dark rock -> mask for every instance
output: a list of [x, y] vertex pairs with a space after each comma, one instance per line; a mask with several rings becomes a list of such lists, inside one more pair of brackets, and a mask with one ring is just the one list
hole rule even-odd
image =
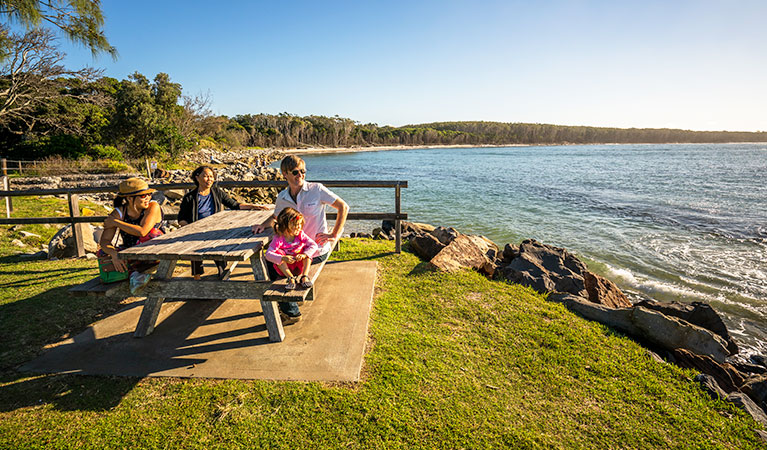
[[403, 232], [411, 232], [417, 234], [431, 233], [436, 227], [432, 225], [424, 223], [411, 222], [407, 222], [403, 221], [402, 224]]
[[764, 411], [751, 400], [746, 394], [739, 392], [734, 392], [727, 395], [727, 400], [733, 403], [734, 405], [743, 410], [754, 418], [754, 420], [763, 425], [767, 425], [767, 416]]
[[[67, 225], [59, 230], [52, 238], [49, 242], [48, 247], [48, 258], [55, 258], [59, 259], [77, 256], [76, 244], [73, 235], [71, 225]], [[83, 237], [84, 251], [94, 253], [98, 251], [98, 246], [93, 237], [93, 230], [90, 224], [77, 224]]]
[[465, 268], [469, 268], [481, 271], [487, 273], [493, 261], [489, 260], [486, 254], [486, 244], [483, 246], [484, 241], [477, 236], [470, 236], [462, 235], [455, 238], [450, 244], [446, 246], [436, 255], [431, 259], [430, 264], [431, 267], [441, 271], [452, 272]]
[[504, 263], [508, 263], [512, 261], [512, 260], [520, 255], [520, 251], [519, 247], [509, 243], [507, 243], [504, 248], [502, 255], [502, 260]]
[[727, 397], [727, 393], [723, 391], [716, 381], [716, 379], [710, 375], [704, 373], [697, 375], [694, 379], [694, 381], [698, 382], [703, 390], [714, 400], [719, 399], [724, 399]]
[[389, 234], [388, 233], [393, 231], [395, 227], [395, 221], [393, 220], [384, 220], [382, 221], [381, 230], [385, 233]]
[[409, 239], [411, 247], [416, 254], [424, 260], [429, 261], [437, 255], [445, 246], [436, 238], [430, 234], [423, 234], [421, 235], [415, 235]]
[[767, 374], [767, 368], [759, 365], [742, 362], [732, 362], [731, 364], [738, 370], [743, 373], [756, 374]]
[[659, 354], [655, 352], [648, 349], [645, 349], [646, 354], [652, 359], [657, 362], [663, 364], [667, 363]]
[[185, 194], [185, 191], [181, 189], [170, 189], [164, 191], [164, 196], [167, 198], [171, 200], [181, 200]]
[[[408, 233], [413, 233], [418, 234], [429, 233], [436, 228], [432, 225], [428, 224], [404, 221], [400, 222], [401, 231], [403, 234]], [[381, 228], [383, 232], [392, 235], [395, 233], [395, 221], [391, 220], [383, 220]]]
[[625, 308], [611, 308], [591, 302], [586, 298], [567, 293], [556, 292], [549, 295], [548, 300], [562, 303], [569, 309], [587, 319], [597, 321], [640, 340], [667, 350], [686, 349], [695, 354], [710, 356], [716, 362], [723, 363], [728, 353], [726, 346], [726, 342], [717, 335], [707, 330], [679, 319], [639, 307]]
[[727, 347], [731, 355], [738, 353], [738, 347], [730, 335], [724, 323], [719, 315], [710, 305], [700, 302], [685, 303], [679, 302], [660, 302], [649, 300], [641, 300], [634, 305], [661, 312], [667, 315], [677, 317], [698, 326], [714, 332], [727, 342]]
[[588, 293], [588, 297], [591, 302], [600, 304], [614, 308], [627, 308], [632, 306], [632, 304], [622, 291], [611, 281], [589, 271], [584, 272], [584, 281], [585, 287]]
[[430, 233], [436, 238], [444, 245], [448, 245], [456, 238], [462, 234], [455, 229], [451, 227], [447, 228], [443, 227], [438, 227], [433, 230]]
[[542, 244], [534, 240], [525, 240], [520, 246], [520, 255], [512, 260], [510, 264], [501, 269], [502, 276], [510, 281], [528, 286], [542, 293], [555, 291], [571, 293], [583, 297], [588, 297], [582, 274], [586, 271], [585, 265], [574, 256], [564, 249]]
[[158, 179], [166, 178], [170, 178], [171, 177], [171, 173], [166, 170], [159, 168], [157, 168], [153, 173], [153, 178]]
[[767, 403], [767, 376], [763, 375], [748, 378], [740, 389], [749, 396], [755, 403], [760, 404]]
[[39, 251], [39, 252], [28, 254], [23, 254], [19, 255], [20, 259], [31, 260], [43, 260], [48, 258], [48, 253], [45, 251]]
[[745, 380], [741, 373], [730, 364], [726, 363], [718, 363], [708, 356], [698, 355], [683, 349], [674, 349], [673, 353], [675, 357], [676, 364], [682, 367], [689, 368], [697, 370], [714, 378], [719, 386], [727, 393], [732, 392], [739, 391]]
[[767, 368], [767, 356], [761, 355], [751, 355], [750, 357], [749, 355], [749, 360], [755, 364], [759, 365], [763, 367]]

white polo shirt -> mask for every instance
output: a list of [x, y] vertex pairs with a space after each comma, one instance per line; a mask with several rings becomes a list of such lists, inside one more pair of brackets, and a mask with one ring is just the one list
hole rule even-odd
[[[305, 222], [303, 230], [313, 241], [318, 233], [327, 233], [328, 229], [325, 212], [325, 205], [333, 204], [339, 197], [320, 183], [304, 182], [297, 196], [297, 201], [294, 201], [289, 192], [289, 187], [279, 193], [276, 200], [274, 213], [276, 217], [285, 207], [291, 207], [297, 210], [304, 216]], [[332, 250], [330, 242], [326, 242], [318, 251], [317, 256], [325, 254]]]

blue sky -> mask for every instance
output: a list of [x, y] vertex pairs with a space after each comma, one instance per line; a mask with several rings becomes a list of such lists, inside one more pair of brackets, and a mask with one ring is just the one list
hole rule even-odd
[[117, 62], [105, 54], [94, 59], [89, 51], [61, 40], [70, 67], [89, 65], [104, 68], [105, 74], [122, 80], [136, 70], [151, 78], [164, 71], [190, 95], [209, 91], [217, 114], [278, 113], [337, 115], [362, 122], [395, 125], [441, 121], [477, 120], [627, 127], [667, 127], [700, 130], [767, 130], [767, 1], [421, 1], [293, 2], [231, 1], [227, 2], [103, 0], [107, 36], [120, 53]]

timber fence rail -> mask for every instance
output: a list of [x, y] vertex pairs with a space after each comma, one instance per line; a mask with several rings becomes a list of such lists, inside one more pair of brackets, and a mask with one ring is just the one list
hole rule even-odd
[[[87, 194], [111, 192], [118, 192], [117, 187], [85, 187], [50, 189], [9, 190], [6, 177], [4, 177], [4, 183], [0, 188], [0, 199], [4, 199], [6, 204], [6, 218], [0, 218], [0, 225], [27, 224], [71, 224], [77, 247], [77, 256], [85, 256], [82, 224], [89, 223], [102, 223], [108, 216], [80, 216], [79, 201], [79, 194]], [[408, 187], [408, 181], [380, 181], [376, 180], [328, 181], [317, 180], [327, 187], [348, 188], [394, 188], [394, 212], [350, 212], [346, 220], [393, 220], [395, 225], [395, 244], [397, 253], [401, 253], [401, 221], [408, 218], [407, 213], [401, 211], [401, 189]], [[69, 215], [57, 217], [40, 217], [10, 218], [10, 197], [40, 196], [44, 195], [66, 195], [69, 208]], [[216, 185], [223, 188], [285, 188], [288, 184], [284, 181], [221, 181]], [[151, 188], [161, 191], [176, 189], [192, 189], [196, 187], [193, 183], [171, 183], [167, 184], [150, 184]], [[177, 220], [177, 214], [164, 214], [164, 220]], [[336, 212], [329, 212], [326, 217], [330, 220], [335, 220]]]

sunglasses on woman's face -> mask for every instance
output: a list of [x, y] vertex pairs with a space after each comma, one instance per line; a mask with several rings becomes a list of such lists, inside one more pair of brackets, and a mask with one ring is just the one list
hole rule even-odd
[[304, 169], [294, 169], [296, 170], [292, 170], [291, 172], [293, 176], [297, 176], [300, 174], [306, 175], [306, 170]]
[[136, 195], [133, 197], [143, 198], [141, 199], [151, 197], [152, 194], [150, 193], [147, 193], [143, 194]]

